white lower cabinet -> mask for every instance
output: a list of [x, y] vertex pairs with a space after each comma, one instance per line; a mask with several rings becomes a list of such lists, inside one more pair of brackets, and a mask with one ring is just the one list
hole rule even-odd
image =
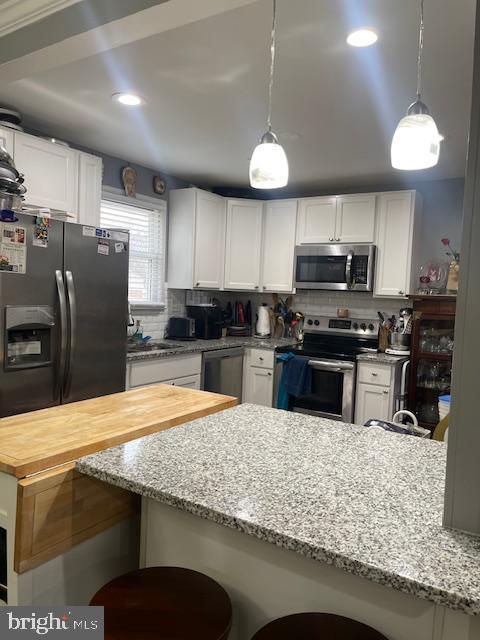
[[200, 385], [201, 366], [202, 358], [201, 354], [194, 354], [192, 355], [181, 355], [169, 357], [154, 358], [136, 361], [127, 364], [127, 373], [126, 388], [129, 389], [161, 383], [199, 389]]
[[243, 388], [243, 402], [255, 404], [269, 407], [273, 407], [274, 373], [274, 355], [273, 351], [257, 349], [246, 349], [244, 361]]
[[405, 359], [399, 359], [395, 362], [389, 363], [381, 363], [373, 361], [362, 361], [358, 363], [355, 406], [355, 423], [361, 425], [370, 419], [376, 419], [390, 421], [397, 409], [396, 400], [401, 395], [401, 373]]
[[357, 383], [356, 401], [355, 424], [363, 424], [369, 419], [390, 420], [393, 414], [391, 407], [392, 401], [390, 388], [363, 383]]

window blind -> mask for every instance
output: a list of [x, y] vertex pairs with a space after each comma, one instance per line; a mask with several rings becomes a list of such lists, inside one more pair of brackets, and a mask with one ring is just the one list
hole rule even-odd
[[129, 257], [129, 302], [159, 305], [164, 304], [165, 284], [165, 257], [166, 253], [165, 222], [165, 215], [164, 211], [142, 208], [133, 205], [102, 200], [100, 220], [101, 227], [129, 230], [130, 234]]

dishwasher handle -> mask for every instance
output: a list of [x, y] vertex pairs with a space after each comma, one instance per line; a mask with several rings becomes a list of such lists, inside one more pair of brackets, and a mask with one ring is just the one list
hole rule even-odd
[[212, 360], [222, 358], [236, 357], [244, 355], [244, 347], [229, 347], [224, 349], [218, 349], [204, 352], [203, 355], [204, 360]]

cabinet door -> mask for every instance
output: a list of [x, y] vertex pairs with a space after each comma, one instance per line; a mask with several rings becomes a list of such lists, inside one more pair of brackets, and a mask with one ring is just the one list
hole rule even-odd
[[355, 421], [356, 424], [363, 424], [369, 419], [374, 419], [389, 420], [392, 418], [391, 411], [391, 404], [390, 400], [391, 392], [389, 388], [363, 383], [359, 383], [357, 386], [356, 400]]
[[251, 200], [227, 200], [227, 221], [225, 259], [225, 288], [236, 290], [258, 290], [260, 278], [260, 259], [262, 224], [263, 203]]
[[78, 152], [66, 147], [36, 137], [21, 133], [16, 133], [14, 143], [14, 155], [16, 167], [20, 172], [25, 174], [25, 184], [27, 191], [25, 198], [25, 203], [33, 206], [44, 207], [76, 214], [78, 206], [77, 199], [77, 162]]
[[337, 242], [348, 243], [370, 243], [374, 242], [375, 230], [375, 213], [376, 197], [374, 194], [338, 196], [337, 203], [336, 232], [335, 237]]
[[249, 366], [246, 372], [245, 389], [243, 399], [244, 402], [270, 407], [272, 407], [273, 399], [273, 371], [266, 369], [257, 367]]
[[298, 221], [297, 244], [315, 244], [320, 243], [333, 242], [335, 238], [336, 226], [336, 196], [329, 196], [326, 197], [300, 199], [298, 202]]
[[194, 278], [194, 287], [204, 289], [220, 289], [223, 285], [224, 257], [225, 247], [225, 202], [223, 198], [203, 191], [197, 191], [196, 198]]
[[378, 215], [376, 241], [377, 249], [376, 269], [374, 294], [378, 296], [403, 297], [409, 293], [413, 247], [414, 201], [413, 193], [409, 191], [378, 194]]
[[273, 201], [267, 203], [265, 207], [263, 234], [262, 263], [262, 287], [263, 291], [282, 292], [291, 292], [293, 288], [294, 255], [297, 208], [297, 201]]
[[13, 158], [14, 154], [14, 133], [11, 129], [0, 128], [0, 144]]
[[77, 221], [85, 225], [100, 227], [100, 214], [103, 168], [102, 159], [94, 155], [83, 153], [79, 153], [79, 162], [78, 205], [78, 216]]

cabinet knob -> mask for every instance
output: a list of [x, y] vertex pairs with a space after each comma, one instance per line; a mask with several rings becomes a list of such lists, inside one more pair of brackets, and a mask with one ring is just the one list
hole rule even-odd
[[404, 295], [404, 291], [403, 290], [399, 290], [399, 295]]
[[263, 357], [259, 357], [259, 360], [262, 361], [265, 359]]
[[264, 284], [263, 289], [264, 290], [266, 290], [266, 286]]
[[334, 240], [333, 236], [332, 238], [331, 236], [329, 239], [330, 242], [333, 242]]
[[378, 373], [374, 372], [371, 373], [372, 377], [377, 377], [378, 375]]
[[257, 291], [259, 288], [259, 286], [257, 285], [254, 287]]
[[198, 283], [197, 281], [195, 284], [196, 287], [199, 287], [200, 285], [199, 281]]
[[384, 395], [388, 395], [389, 393], [389, 391], [388, 390], [384, 390], [383, 393]]
[[338, 242], [340, 242], [341, 238], [339, 237], [337, 237], [336, 240]]
[[268, 376], [272, 376], [272, 373], [270, 372], [268, 372]]

